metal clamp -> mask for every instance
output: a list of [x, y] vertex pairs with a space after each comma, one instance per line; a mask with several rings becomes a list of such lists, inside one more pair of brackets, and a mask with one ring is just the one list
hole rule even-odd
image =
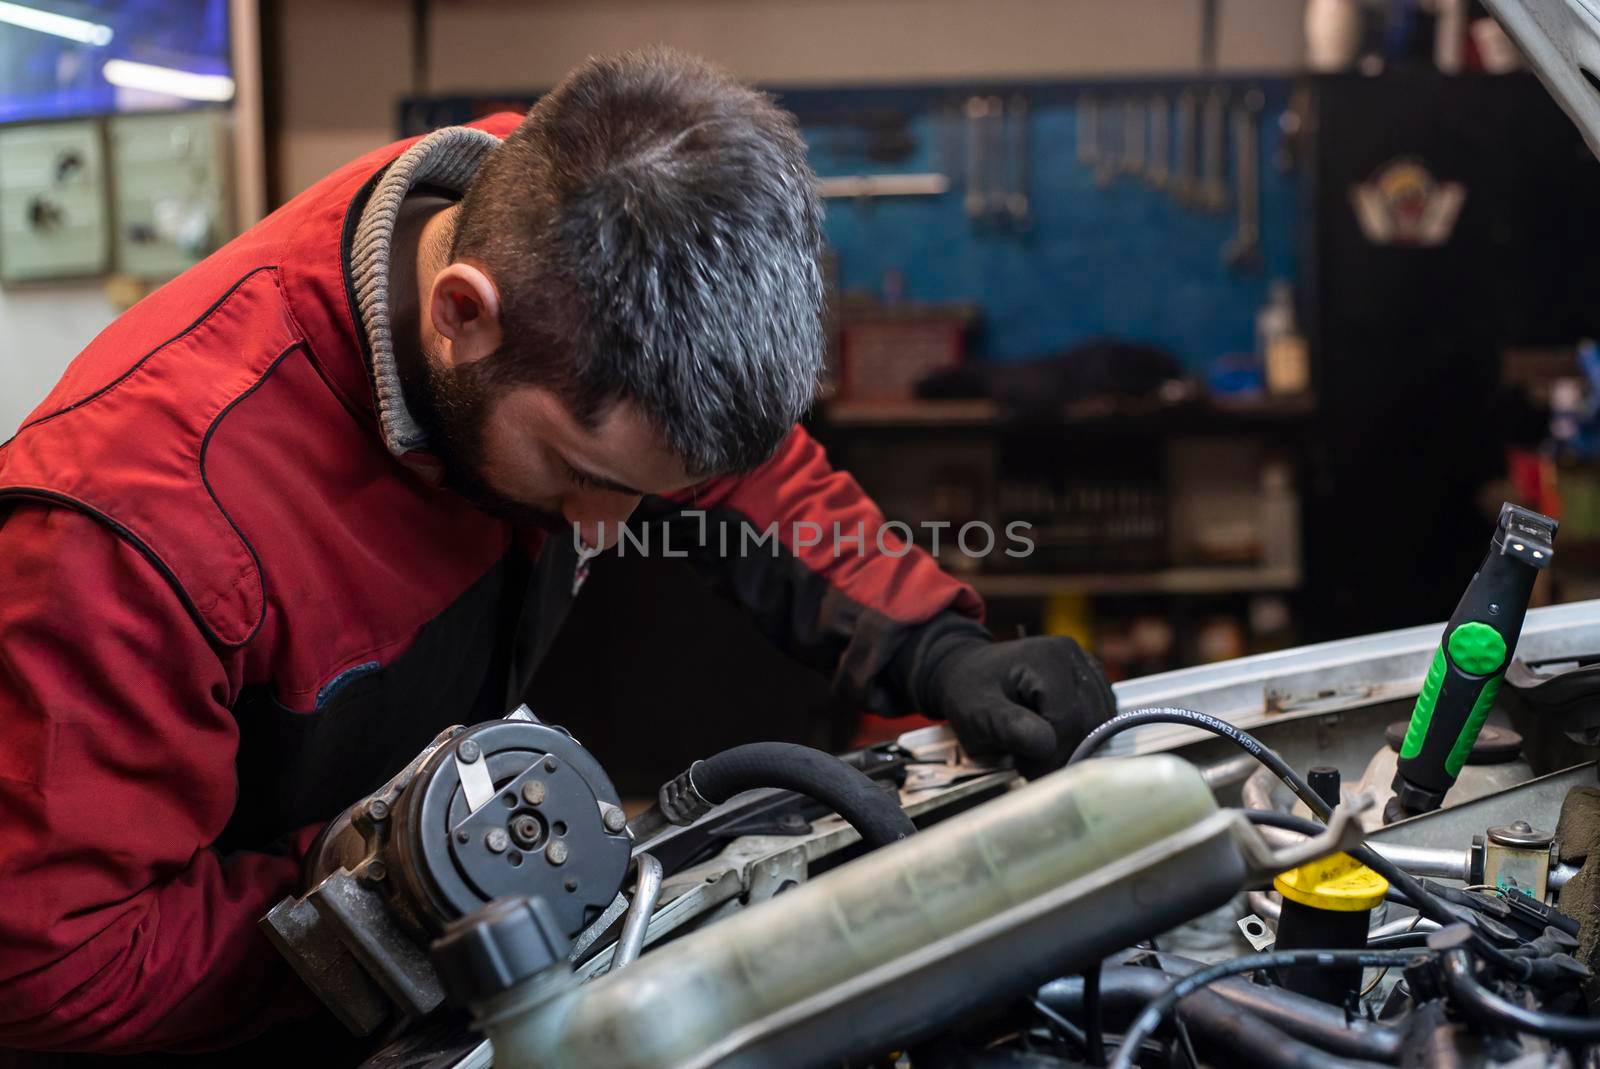
[[1375, 805], [1375, 797], [1369, 792], [1364, 792], [1335, 807], [1323, 832], [1275, 850], [1259, 830], [1241, 815], [1239, 819], [1239, 847], [1255, 878], [1269, 878], [1322, 857], [1361, 845], [1365, 833], [1358, 815]]

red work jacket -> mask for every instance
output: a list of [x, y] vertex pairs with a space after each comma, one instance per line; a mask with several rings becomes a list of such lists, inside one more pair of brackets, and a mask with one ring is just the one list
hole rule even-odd
[[[0, 1047], [120, 1051], [228, 1045], [255, 1032], [297, 983], [256, 929], [257, 919], [296, 884], [306, 832], [399, 769], [441, 726], [501, 715], [517, 700], [573, 598], [576, 553], [568, 538], [516, 532], [398, 461], [381, 440], [347, 254], [367, 194], [406, 142], [379, 149], [338, 170], [119, 318], [71, 364], [51, 394], [0, 449]], [[713, 518], [739, 517], [761, 532], [777, 521], [781, 553], [705, 554], [710, 568], [788, 648], [837, 664], [839, 684], [868, 693], [906, 629], [951, 609], [977, 614], [977, 598], [920, 552], [879, 552], [880, 513], [847, 475], [831, 470], [817, 444], [798, 428], [769, 462], [747, 475], [710, 480], [684, 497]], [[807, 524], [864, 533], [864, 552], [811, 544]], [[501, 114], [479, 125], [503, 137], [519, 118]]]

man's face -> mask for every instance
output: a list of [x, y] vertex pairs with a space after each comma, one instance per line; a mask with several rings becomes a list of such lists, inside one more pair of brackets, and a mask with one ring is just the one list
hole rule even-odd
[[432, 436], [432, 447], [444, 460], [449, 484], [484, 511], [517, 522], [562, 532], [575, 524], [586, 546], [603, 549], [617, 542], [620, 527], [645, 494], [665, 494], [696, 483], [631, 401], [620, 401], [605, 409], [592, 429], [581, 424], [553, 391], [541, 386], [504, 386], [489, 381], [476, 364], [455, 368], [427, 358], [428, 384], [418, 413]]

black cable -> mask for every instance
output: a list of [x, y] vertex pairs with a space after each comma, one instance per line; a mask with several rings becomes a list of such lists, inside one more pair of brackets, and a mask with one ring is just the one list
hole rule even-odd
[[1085, 1049], [1087, 1063], [1093, 1067], [1104, 1067], [1105, 1060], [1100, 993], [1102, 962], [1096, 961], [1092, 967], [1083, 973], [1084, 989], [1083, 1007], [1084, 1025], [1087, 1042]]
[[1468, 952], [1464, 949], [1451, 949], [1443, 955], [1443, 974], [1446, 987], [1453, 1001], [1464, 1014], [1485, 1023], [1493, 1023], [1567, 1043], [1592, 1044], [1600, 1042], [1600, 1018], [1585, 1018], [1554, 1014], [1521, 1006], [1492, 993], [1476, 978]]
[[1125, 1034], [1110, 1064], [1110, 1069], [1132, 1069], [1134, 1057], [1146, 1039], [1154, 1033], [1172, 1010], [1183, 998], [1222, 978], [1256, 970], [1303, 966], [1339, 967], [1344, 966], [1380, 967], [1411, 963], [1427, 956], [1426, 952], [1407, 950], [1373, 951], [1299, 949], [1250, 955], [1215, 964], [1176, 980], [1144, 1008]]
[[1085, 1032], [1037, 997], [1031, 1000], [1033, 1007], [1051, 1026], [1074, 1042], [1080, 1050], [1087, 1048], [1088, 1040]]
[[695, 763], [674, 784], [685, 779], [703, 801], [717, 805], [744, 791], [759, 788], [781, 788], [797, 792], [829, 806], [857, 830], [869, 846], [881, 846], [907, 837], [917, 830], [893, 792], [887, 791], [862, 771], [823, 751], [792, 743], [768, 742], [737, 746]]
[[[1446, 927], [1460, 922], [1460, 917], [1449, 909], [1445, 903], [1426, 889], [1419, 881], [1387, 858], [1368, 847], [1357, 847], [1344, 851], [1362, 864], [1384, 876], [1409, 902], [1423, 916]], [[1252, 823], [1280, 828], [1309, 836], [1321, 835], [1326, 829], [1323, 825], [1291, 814], [1264, 810], [1244, 810], [1245, 815]], [[1532, 966], [1528, 959], [1513, 957], [1475, 931], [1475, 945], [1484, 958], [1522, 978], [1531, 974]]]
[[1186, 1023], [1181, 1016], [1173, 1018], [1178, 1040], [1176, 1046], [1180, 1047], [1184, 1056], [1184, 1065], [1191, 1069], [1200, 1069], [1200, 1062]]
[[1197, 711], [1179, 707], [1158, 707], [1131, 711], [1115, 717], [1094, 730], [1080, 743], [1066, 763], [1071, 765], [1089, 757], [1112, 736], [1134, 727], [1152, 723], [1177, 723], [1196, 727], [1228, 739], [1252, 755], [1283, 781], [1310, 810], [1326, 821], [1333, 810], [1282, 757], [1248, 733], [1221, 719]]

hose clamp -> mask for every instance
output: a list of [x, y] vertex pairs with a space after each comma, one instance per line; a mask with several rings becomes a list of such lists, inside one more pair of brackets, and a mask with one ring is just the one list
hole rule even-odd
[[715, 807], [698, 790], [693, 781], [693, 771], [704, 762], [697, 760], [685, 771], [662, 786], [658, 793], [658, 803], [662, 814], [672, 825], [685, 826], [691, 824]]

